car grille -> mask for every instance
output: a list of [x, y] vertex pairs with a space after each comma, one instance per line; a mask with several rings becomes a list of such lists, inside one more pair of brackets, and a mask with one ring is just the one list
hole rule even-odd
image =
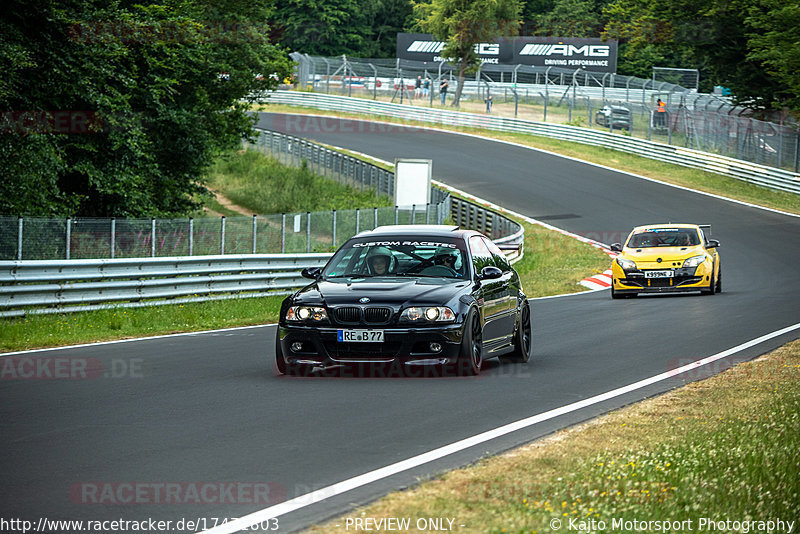
[[368, 324], [384, 324], [390, 321], [392, 313], [392, 309], [387, 307], [368, 307], [363, 309], [358, 307], [347, 306], [335, 309], [335, 318], [337, 322], [345, 324], [357, 324], [361, 323]]
[[387, 323], [391, 316], [391, 308], [366, 308], [364, 311], [364, 318], [366, 323], [376, 324], [381, 323]]
[[337, 321], [344, 323], [359, 323], [361, 319], [361, 312], [360, 308], [356, 307], [343, 307], [336, 309], [336, 317]]

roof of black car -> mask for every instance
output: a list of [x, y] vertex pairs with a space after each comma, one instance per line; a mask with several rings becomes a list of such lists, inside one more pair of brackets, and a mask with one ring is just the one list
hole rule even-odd
[[460, 227], [453, 225], [391, 225], [387, 226], [382, 226], [378, 227], [373, 230], [364, 231], [359, 233], [357, 237], [372, 236], [397, 235], [399, 234], [406, 235], [443, 236], [452, 236], [460, 232]]

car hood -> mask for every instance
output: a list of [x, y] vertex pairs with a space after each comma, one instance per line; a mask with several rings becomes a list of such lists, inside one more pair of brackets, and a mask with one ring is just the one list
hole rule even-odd
[[365, 304], [359, 300], [365, 298], [370, 299], [368, 305], [386, 305], [394, 307], [402, 306], [406, 304], [443, 305], [462, 293], [469, 284], [469, 281], [444, 281], [432, 278], [410, 278], [406, 279], [371, 279], [352, 281], [345, 279], [333, 281], [327, 280], [320, 280], [300, 290], [295, 296], [295, 303], [311, 304], [321, 302], [330, 307]]
[[[640, 267], [673, 267], [672, 263], [677, 263], [679, 267], [686, 259], [696, 256], [706, 254], [701, 245], [696, 246], [682, 247], [661, 247], [636, 249], [626, 248], [623, 252], [622, 256], [626, 259], [632, 260]], [[657, 261], [661, 258], [661, 262]]]

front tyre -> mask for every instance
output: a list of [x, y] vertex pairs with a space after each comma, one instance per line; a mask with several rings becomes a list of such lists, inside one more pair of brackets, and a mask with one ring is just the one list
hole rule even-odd
[[458, 360], [454, 366], [455, 373], [459, 376], [474, 376], [479, 374], [482, 366], [482, 328], [479, 315], [474, 308], [469, 313], [465, 322], [465, 328]]
[[701, 290], [702, 295], [714, 295], [717, 291], [718, 282], [717, 284], [717, 278], [713, 272], [712, 273], [710, 280], [708, 289]]
[[530, 357], [532, 343], [531, 320], [529, 303], [526, 300], [521, 309], [520, 320], [514, 338], [514, 350], [510, 354], [499, 357], [503, 361], [514, 363], [524, 363], [528, 361]]

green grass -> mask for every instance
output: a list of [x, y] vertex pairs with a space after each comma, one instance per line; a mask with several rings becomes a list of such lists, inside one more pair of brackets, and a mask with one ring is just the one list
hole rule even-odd
[[22, 318], [0, 318], [0, 351], [11, 351], [146, 336], [268, 323], [276, 321], [282, 296], [248, 298], [125, 309], [121, 308], [63, 314], [43, 315], [33, 315]]
[[267, 214], [332, 210], [330, 209], [379, 207], [391, 205], [391, 199], [369, 190], [362, 191], [330, 180], [311, 172], [305, 165], [301, 167], [287, 167], [275, 159], [261, 154], [257, 149], [229, 153], [217, 161], [209, 172], [208, 183], [212, 188], [219, 191], [236, 204], [259, 214]]
[[585, 161], [599, 164], [677, 185], [683, 186], [774, 209], [800, 214], [800, 195], [773, 190], [717, 174], [679, 166], [608, 149], [531, 135], [507, 133], [478, 128], [458, 127], [415, 121], [409, 121], [376, 115], [331, 112], [309, 108], [270, 104], [261, 108], [273, 112], [301, 113], [369, 119], [369, 118], [408, 125], [436, 127], [442, 129], [480, 135], [496, 139], [510, 141], [572, 157]]
[[[796, 459], [800, 441], [800, 340], [755, 361], [741, 364], [724, 373], [618, 411], [495, 458], [486, 459], [469, 468], [454, 471], [404, 492], [396, 492], [362, 509], [355, 510], [346, 517], [377, 520], [390, 517], [422, 518], [453, 517], [460, 533], [616, 532], [661, 532], [655, 525], [639, 529], [625, 521], [683, 521], [683, 528], [665, 529], [674, 532], [760, 532], [767, 528], [700, 528], [701, 519], [721, 521], [773, 520], [796, 521], [800, 518], [800, 466]], [[345, 532], [345, 517], [311, 529], [314, 533]]]
[[525, 232], [524, 257], [513, 265], [520, 276], [526, 295], [531, 298], [577, 292], [584, 290], [577, 282], [610, 268], [610, 259], [605, 253], [596, 248], [564, 235], [538, 226], [522, 222]]

